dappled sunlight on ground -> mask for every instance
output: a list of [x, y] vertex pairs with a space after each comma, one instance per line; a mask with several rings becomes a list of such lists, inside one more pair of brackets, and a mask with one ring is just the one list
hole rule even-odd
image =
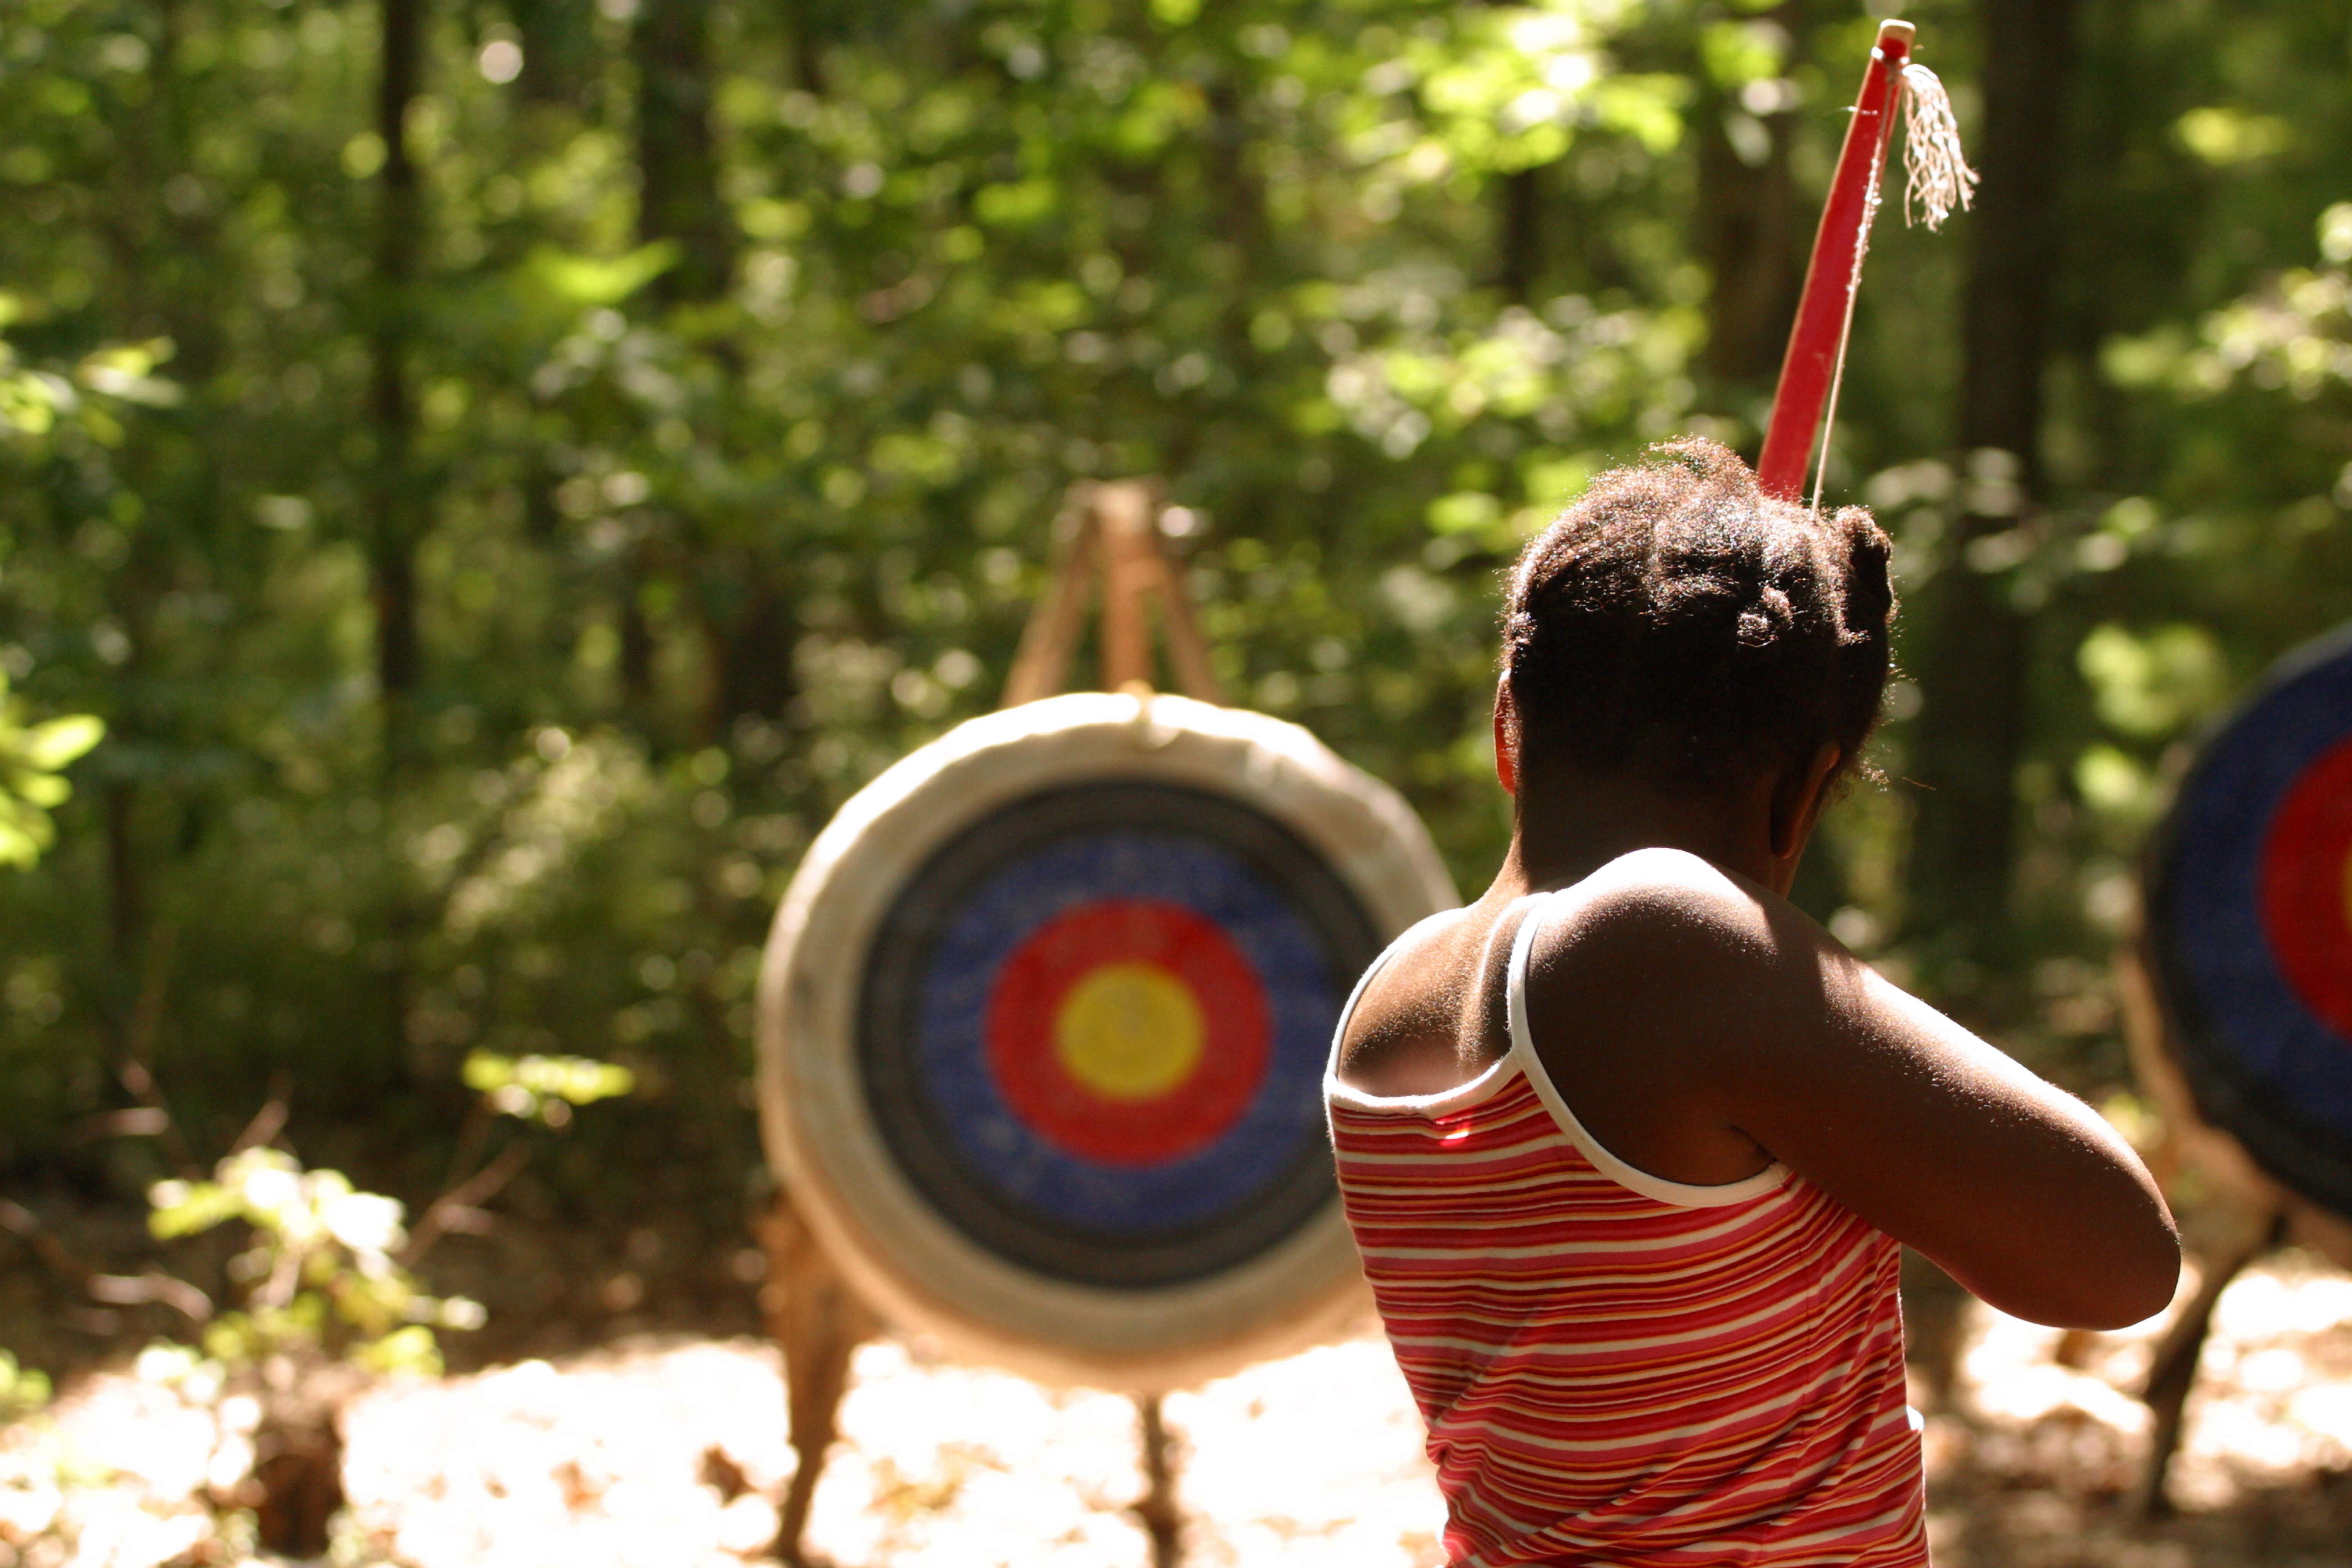
[[[2168, 1487], [2181, 1516], [2158, 1524], [2141, 1523], [2126, 1500], [2141, 1476], [2151, 1415], [2137, 1399], [2164, 1319], [2110, 1334], [2063, 1334], [1979, 1308], [1962, 1363], [1958, 1412], [1930, 1418], [1927, 1433], [1933, 1536], [1938, 1568], [2340, 1568], [2352, 1531], [2352, 1279], [2292, 1251], [2248, 1270], [2226, 1290], [2218, 1306]], [[2184, 1278], [2178, 1300], [2189, 1297], [2194, 1277]]]
[[710, 1342], [590, 1354], [562, 1369], [537, 1360], [465, 1379], [391, 1386], [362, 1399], [346, 1417], [345, 1487], [354, 1518], [378, 1550], [419, 1568], [491, 1562], [510, 1568], [602, 1563], [690, 1565], [761, 1548], [774, 1537], [775, 1511], [761, 1497], [791, 1471], [781, 1425], [781, 1382], [774, 1358], [755, 1345]]
[[[2352, 1281], [2290, 1253], [2248, 1273], [2223, 1297], [2172, 1488], [2183, 1516], [2154, 1527], [2132, 1520], [2124, 1500], [2139, 1470], [2148, 1415], [2133, 1395], [2159, 1324], [2107, 1335], [2064, 1335], [1980, 1311], [1963, 1362], [1959, 1407], [1928, 1421], [1932, 1512], [1938, 1568], [2336, 1568], [2352, 1522]], [[776, 1500], [792, 1471], [776, 1352], [753, 1340], [640, 1339], [555, 1363], [534, 1360], [467, 1377], [381, 1386], [350, 1409], [345, 1478], [351, 1505], [333, 1561], [443, 1568], [710, 1568], [759, 1556], [774, 1534]], [[1128, 1508], [1143, 1489], [1133, 1402], [1098, 1391], [1061, 1391], [931, 1357], [919, 1342], [866, 1346], [810, 1526], [812, 1547], [847, 1568], [1131, 1568], [1149, 1561], [1148, 1542]], [[1437, 1563], [1440, 1511], [1411, 1404], [1382, 1343], [1370, 1332], [1169, 1398], [1191, 1563], [1223, 1568], [1415, 1568]], [[128, 1371], [91, 1377], [0, 1444], [0, 1559], [43, 1568], [131, 1568], [247, 1558], [237, 1526], [218, 1530], [201, 1497], [241, 1474], [252, 1412], [185, 1371], [168, 1383], [152, 1358], [146, 1380]]]
[[[377, 1552], [420, 1568], [496, 1563], [503, 1568], [612, 1563], [616, 1568], [732, 1561], [766, 1546], [777, 1527], [773, 1499], [793, 1467], [783, 1440], [781, 1367], [770, 1346], [742, 1341], [631, 1346], [555, 1367], [537, 1362], [469, 1379], [378, 1392], [352, 1411], [347, 1477], [355, 1513]], [[1052, 1390], [1008, 1374], [937, 1362], [896, 1342], [865, 1347], [810, 1526], [811, 1547], [836, 1562], [911, 1568], [1001, 1563], [1077, 1568], [1146, 1561], [1147, 1538], [1126, 1509], [1144, 1489], [1134, 1403], [1097, 1390]], [[1382, 1342], [1364, 1337], [1259, 1367], [1168, 1401], [1196, 1563], [1404, 1568], [1435, 1560], [1438, 1508], [1411, 1406]]]

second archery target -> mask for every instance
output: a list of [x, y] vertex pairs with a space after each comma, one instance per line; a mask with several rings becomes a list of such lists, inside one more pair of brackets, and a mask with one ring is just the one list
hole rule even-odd
[[761, 1104], [778, 1172], [858, 1288], [891, 1316], [988, 1358], [1046, 1376], [1150, 1388], [1210, 1374], [1318, 1332], [1353, 1302], [1356, 1264], [1336, 1207], [1318, 1089], [1339, 1011], [1356, 975], [1402, 927], [1454, 901], [1421, 825], [1397, 797], [1290, 724], [1181, 699], [1095, 695], [1054, 698], [971, 722], [905, 761], [851, 802], [820, 838], [780, 912], [763, 984]]
[[2201, 1110], [2277, 1178], [2312, 1201], [2352, 1215], [2352, 637], [2337, 636], [2284, 660], [2268, 683], [2208, 744], [2186, 782], [2157, 847], [2150, 878], [2149, 931], [2154, 974], [2174, 1026], [2180, 1065]]

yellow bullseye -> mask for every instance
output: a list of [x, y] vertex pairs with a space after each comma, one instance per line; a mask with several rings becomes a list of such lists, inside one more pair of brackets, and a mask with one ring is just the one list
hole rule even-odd
[[1055, 1018], [1055, 1049], [1060, 1063], [1075, 1081], [1108, 1100], [1147, 1100], [1176, 1089], [1192, 1075], [1204, 1049], [1206, 1023], [1190, 989], [1165, 970], [1141, 962], [1103, 963], [1071, 987]]

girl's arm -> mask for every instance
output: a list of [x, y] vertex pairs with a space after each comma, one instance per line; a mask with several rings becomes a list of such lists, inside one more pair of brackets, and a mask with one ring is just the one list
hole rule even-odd
[[[1882, 1230], [1924, 1253], [1981, 1299], [2009, 1314], [2062, 1327], [2115, 1328], [2155, 1315], [2171, 1300], [2179, 1271], [2178, 1235], [2151, 1176], [2123, 1140], [2094, 1111], [1873, 971], [1786, 900], [1686, 854], [1648, 850], [1620, 863], [1605, 889], [1545, 944], [1569, 962], [1544, 964], [1559, 989], [1585, 992], [1602, 980], [1609, 1010], [1633, 1021], [1691, 1111], [1721, 1131], [1737, 1131]], [[1538, 983], [1530, 1008], [1576, 1017], [1567, 994], [1545, 1001]]]

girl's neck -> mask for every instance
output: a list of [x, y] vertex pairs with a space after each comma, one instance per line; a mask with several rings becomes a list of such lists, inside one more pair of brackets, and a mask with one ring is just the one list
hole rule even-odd
[[1566, 774], [1523, 780], [1516, 805], [1513, 841], [1489, 895], [1506, 899], [1573, 884], [1621, 856], [1641, 848], [1664, 847], [1684, 850], [1763, 884], [1777, 887], [1783, 867], [1772, 851], [1770, 784], [1725, 798], [1696, 791], [1666, 790], [1632, 774]]

